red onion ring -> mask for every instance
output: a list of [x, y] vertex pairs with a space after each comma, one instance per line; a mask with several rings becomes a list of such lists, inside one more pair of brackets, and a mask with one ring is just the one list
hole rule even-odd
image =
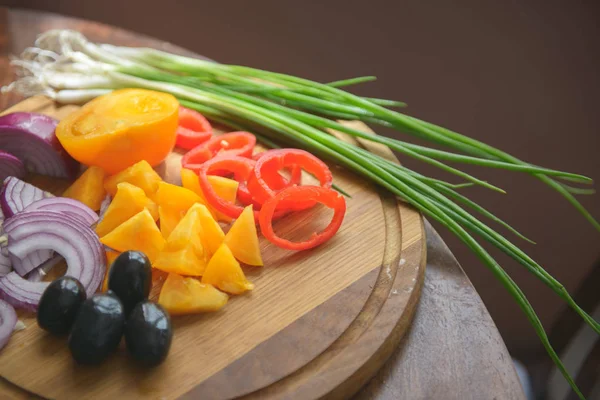
[[50, 198], [46, 198], [33, 202], [24, 209], [23, 212], [40, 211], [51, 211], [63, 213], [69, 215], [74, 218], [78, 219], [83, 223], [90, 226], [98, 221], [98, 216], [94, 211], [84, 204], [79, 201], [73, 199], [62, 197], [54, 197]]
[[42, 281], [49, 271], [56, 265], [65, 259], [61, 255], [55, 254], [54, 256], [47, 260], [29, 273], [26, 279], [30, 282], [38, 282]]
[[[66, 275], [72, 276], [79, 280], [85, 288], [88, 296], [93, 295], [100, 285], [103, 279], [105, 271], [106, 259], [103, 247], [94, 231], [79, 221], [67, 215], [54, 212], [42, 211], [33, 211], [16, 215], [5, 223], [5, 229], [9, 238], [8, 251], [18, 257], [23, 257], [35, 250], [46, 249], [51, 249], [62, 255], [67, 263]], [[0, 296], [15, 307], [35, 310], [44, 291], [49, 282], [29, 282], [14, 272], [0, 278]]]
[[4, 182], [4, 186], [0, 195], [0, 204], [5, 218], [8, 218], [23, 210], [28, 206], [34, 202], [49, 197], [53, 197], [53, 195], [19, 179], [14, 177], [8, 177]]
[[4, 181], [7, 177], [12, 176], [19, 178], [23, 178], [26, 173], [24, 165], [18, 158], [9, 153], [0, 150], [0, 180]]
[[24, 112], [16, 112], [0, 117], [0, 149], [7, 151], [20, 159], [28, 170], [44, 175], [62, 178], [73, 178], [77, 172], [77, 163], [63, 148], [55, 135], [55, 131], [58, 121], [46, 115]]

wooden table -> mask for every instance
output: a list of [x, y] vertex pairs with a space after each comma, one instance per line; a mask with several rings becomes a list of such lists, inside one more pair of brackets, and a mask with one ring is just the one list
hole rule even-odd
[[[357, 395], [356, 399], [524, 399], [521, 387], [504, 343], [480, 298], [454, 257], [438, 234], [430, 225], [426, 224], [428, 257], [425, 281], [419, 306], [409, 333], [405, 336], [400, 346], [383, 368]], [[160, 41], [104, 25], [42, 12], [0, 9], [0, 77], [2, 86], [13, 79], [8, 64], [8, 55], [17, 53], [33, 43], [36, 33], [55, 28], [68, 28], [77, 29], [89, 37], [105, 41], [118, 41], [125, 44], [161, 47], [170, 45]], [[0, 399], [20, 399], [33, 397], [4, 380], [0, 380]], [[0, 100], [0, 109], [5, 109], [22, 99], [12, 95], [1, 95]]]

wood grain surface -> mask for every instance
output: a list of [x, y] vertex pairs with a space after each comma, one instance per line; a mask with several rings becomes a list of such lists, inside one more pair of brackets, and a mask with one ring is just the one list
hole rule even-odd
[[[356, 396], [360, 399], [523, 399], [523, 395], [508, 353], [491, 318], [465, 274], [435, 230], [426, 223], [428, 261], [421, 299], [414, 319], [400, 346], [380, 371]], [[95, 23], [43, 12], [0, 9], [0, 78], [3, 84], [11, 81], [13, 77], [8, 67], [8, 54], [17, 53], [32, 42], [37, 32], [53, 28], [68, 28], [79, 29], [87, 35], [100, 33], [106, 41], [116, 40], [133, 45], [145, 45], [155, 47], [167, 46], [165, 43], [119, 29]], [[12, 384], [0, 378], [0, 399], [30, 399], [39, 397]], [[303, 334], [315, 336], [313, 326], [319, 326], [322, 322], [316, 313], [314, 320], [300, 319], [296, 326]], [[4, 109], [20, 100], [19, 96], [0, 96], [0, 108]], [[360, 280], [351, 287], [360, 296], [360, 285], [364, 281]], [[229, 44], [232, 54], [239, 50], [235, 41]], [[339, 294], [329, 301], [345, 301]], [[365, 276], [364, 280], [374, 279], [372, 272]], [[210, 17], [211, 7], [204, 10]]]

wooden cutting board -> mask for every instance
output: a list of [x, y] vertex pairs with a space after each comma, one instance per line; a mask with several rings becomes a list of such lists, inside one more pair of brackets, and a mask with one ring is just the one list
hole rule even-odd
[[[45, 398], [70, 399], [132, 399], [139, 398], [168, 399], [181, 398], [226, 399], [234, 397], [304, 399], [347, 397], [359, 389], [379, 368], [397, 345], [409, 326], [417, 304], [425, 268], [425, 242], [422, 218], [418, 213], [388, 194], [375, 188], [360, 177], [333, 166], [334, 182], [350, 194], [345, 221], [334, 239], [315, 249], [303, 252], [292, 252], [276, 248], [261, 237], [261, 248], [265, 264], [263, 268], [247, 267], [244, 272], [257, 287], [251, 293], [233, 297], [223, 310], [215, 313], [173, 318], [174, 336], [171, 352], [165, 363], [154, 369], [144, 369], [135, 365], [123, 346], [101, 366], [83, 367], [73, 363], [66, 345], [66, 338], [52, 337], [39, 329], [32, 314], [19, 314], [27, 329], [15, 333], [8, 344], [0, 353], [0, 375], [17, 387]], [[297, 240], [326, 225], [329, 215], [326, 210], [321, 209], [295, 214], [275, 226], [282, 235]], [[75, 110], [74, 106], [58, 107], [48, 99], [35, 96], [6, 111], [34, 111], [60, 118]], [[177, 183], [179, 179], [180, 155], [175, 151], [158, 170], [166, 180]], [[69, 183], [42, 177], [32, 177], [29, 181], [59, 195]], [[371, 150], [392, 159], [394, 155], [384, 146], [362, 143]], [[366, 131], [366, 125], [352, 123]]]

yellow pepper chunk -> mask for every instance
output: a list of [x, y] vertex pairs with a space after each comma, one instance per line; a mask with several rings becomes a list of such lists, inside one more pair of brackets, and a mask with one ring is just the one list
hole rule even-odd
[[96, 232], [100, 237], [104, 236], [121, 224], [133, 216], [146, 208], [150, 213], [155, 221], [159, 218], [159, 214], [157, 205], [147, 197], [143, 190], [127, 182], [122, 182], [117, 185], [117, 192], [107, 209], [102, 219], [98, 224], [96, 228]]
[[[198, 175], [193, 171], [182, 167], [181, 172], [182, 186], [192, 191], [202, 198], [202, 203], [206, 205], [210, 212], [218, 221], [229, 222], [233, 219], [213, 209], [207, 202], [199, 184]], [[226, 201], [234, 203], [236, 199], [239, 183], [234, 180], [218, 176], [209, 175], [207, 178], [217, 195]]]
[[159, 206], [168, 207], [173, 210], [178, 210], [184, 213], [196, 203], [202, 203], [202, 199], [192, 191], [186, 188], [164, 182], [160, 182], [154, 199]]
[[198, 214], [202, 228], [201, 235], [202, 242], [206, 247], [206, 249], [210, 255], [214, 254], [222, 243], [225, 235], [219, 224], [213, 218], [206, 206], [199, 204], [195, 204], [193, 207]]
[[87, 169], [63, 194], [63, 197], [67, 197], [81, 202], [95, 211], [99, 210], [106, 193], [105, 189], [103, 185], [106, 174], [101, 168], [92, 166]]
[[172, 272], [167, 278], [161, 290], [158, 301], [170, 314], [175, 315], [192, 314], [196, 313], [216, 311], [222, 308], [228, 302], [228, 295], [218, 290], [211, 285], [202, 283], [194, 278], [185, 278]]
[[201, 238], [201, 234], [202, 230], [198, 213], [195, 207], [192, 207], [181, 220], [169, 235], [165, 248], [160, 254], [153, 266], [156, 268], [166, 272], [171, 272], [191, 276], [201, 276], [204, 271], [206, 266], [207, 258]]
[[197, 256], [192, 246], [188, 246], [181, 249], [175, 250], [163, 250], [159, 255], [153, 265], [154, 268], [170, 273], [174, 273], [189, 276], [200, 276], [204, 273], [206, 266], [206, 261], [202, 258]]
[[147, 161], [143, 160], [107, 178], [104, 183], [104, 187], [109, 194], [114, 197], [117, 191], [117, 185], [122, 182], [127, 182], [142, 189], [148, 197], [152, 199], [158, 189], [158, 185], [163, 180]]
[[135, 215], [101, 238], [100, 242], [111, 248], [121, 252], [129, 250], [135, 250], [143, 252], [147, 255], [151, 262], [155, 260], [160, 252], [165, 246], [165, 240], [159, 230], [152, 216], [148, 210], [144, 210]]
[[204, 272], [202, 279], [202, 283], [211, 284], [228, 293], [235, 294], [240, 294], [253, 289], [255, 285], [247, 280], [240, 265], [233, 255], [231, 251], [227, 245], [223, 243], [212, 257], [209, 262]]
[[244, 263], [249, 265], [262, 266], [263, 262], [261, 256], [253, 209], [252, 205], [246, 207], [231, 227], [224, 239], [224, 243], [230, 248], [235, 258]]
[[167, 206], [159, 206], [159, 213], [160, 229], [163, 236], [166, 240], [170, 234], [180, 221], [182, 217], [182, 212], [178, 209], [171, 208]]

